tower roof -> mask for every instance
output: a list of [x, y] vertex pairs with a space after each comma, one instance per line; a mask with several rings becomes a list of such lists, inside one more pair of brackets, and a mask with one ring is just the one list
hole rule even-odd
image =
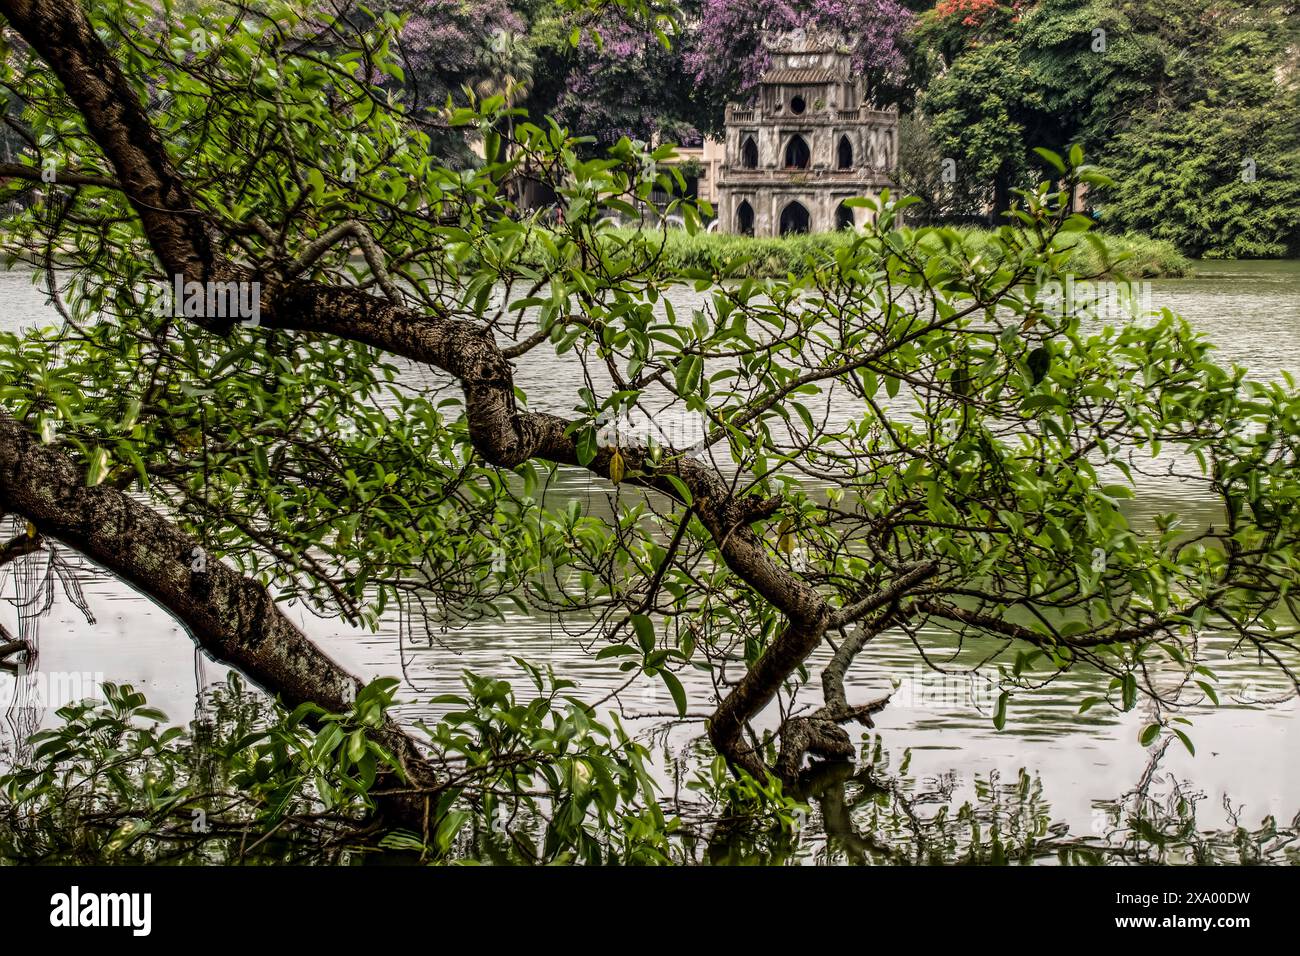
[[761, 78], [764, 83], [791, 85], [802, 85], [836, 83], [847, 79], [846, 75], [832, 69], [814, 68], [800, 68], [796, 69], [775, 69], [765, 72]]
[[784, 33], [764, 33], [763, 43], [771, 62], [759, 81], [763, 87], [783, 86], [842, 86], [855, 83], [852, 68], [852, 54], [843, 36], [837, 32], [818, 30], [798, 30]]
[[837, 31], [797, 29], [789, 32], [768, 32], [763, 35], [762, 42], [764, 48], [771, 52], [786, 53], [852, 53], [851, 47], [843, 34]]

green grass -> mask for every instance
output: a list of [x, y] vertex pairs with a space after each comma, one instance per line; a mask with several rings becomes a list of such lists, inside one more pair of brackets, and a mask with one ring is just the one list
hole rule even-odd
[[[832, 257], [836, 250], [851, 242], [854, 234], [847, 232], [792, 236], [772, 239], [703, 232], [692, 235], [681, 229], [667, 230], [661, 270], [668, 274], [700, 269], [727, 278], [763, 278], [802, 272]], [[1184, 276], [1192, 271], [1191, 262], [1169, 242], [1140, 235], [1101, 235], [1113, 264], [1109, 270], [1095, 247], [1076, 234], [1066, 240], [1074, 245], [1065, 270], [1082, 276], [1118, 272], [1133, 278]], [[952, 229], [970, 255], [983, 253], [986, 259], [997, 257], [998, 250], [993, 243], [994, 231], [970, 227]], [[616, 230], [620, 236], [632, 237], [634, 230]]]

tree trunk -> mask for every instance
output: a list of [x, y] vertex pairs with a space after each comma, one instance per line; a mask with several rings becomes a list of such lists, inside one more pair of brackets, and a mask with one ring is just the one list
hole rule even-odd
[[[282, 614], [266, 588], [205, 554], [198, 543], [154, 511], [108, 485], [87, 487], [84, 474], [61, 452], [38, 443], [6, 412], [0, 409], [0, 511], [22, 515], [45, 535], [65, 543], [160, 603], [185, 623], [196, 642], [214, 657], [235, 667], [290, 708], [309, 701], [333, 712], [346, 712], [362, 684], [327, 656]], [[376, 738], [400, 761], [413, 785], [431, 786], [436, 778], [411, 737], [391, 719], [376, 731]], [[423, 826], [423, 801], [390, 801], [385, 810], [418, 832]]]

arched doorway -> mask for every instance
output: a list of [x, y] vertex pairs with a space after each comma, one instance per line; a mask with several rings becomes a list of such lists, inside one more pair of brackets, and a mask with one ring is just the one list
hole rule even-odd
[[799, 202], [793, 201], [786, 206], [781, 215], [780, 222], [780, 235], [784, 235], [809, 233], [810, 229], [810, 215], [807, 209]]
[[856, 228], [856, 221], [853, 209], [841, 202], [837, 208], [835, 215], [836, 230], [851, 229]]
[[837, 160], [838, 168], [844, 170], [853, 168], [853, 149], [851, 141], [847, 135], [842, 135], [837, 148]]
[[741, 164], [744, 169], [757, 169], [759, 161], [758, 147], [752, 136], [746, 136], [742, 144], [741, 151]]
[[790, 139], [785, 151], [785, 168], [807, 169], [809, 165], [811, 156], [809, 146], [802, 136], [796, 134]]
[[754, 236], [754, 210], [748, 201], [742, 201], [736, 211], [736, 232], [741, 235]]

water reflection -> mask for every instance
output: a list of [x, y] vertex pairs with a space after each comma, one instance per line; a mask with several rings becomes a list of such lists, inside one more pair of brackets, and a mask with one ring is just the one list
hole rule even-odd
[[1300, 815], [1282, 822], [1267, 814], [1251, 824], [1250, 808], [1233, 804], [1230, 794], [1221, 798], [1229, 819], [1228, 826], [1206, 826], [1200, 821], [1209, 795], [1161, 768], [1169, 742], [1156, 750], [1137, 785], [1126, 794], [1094, 803], [1090, 827], [1079, 830], [1057, 817], [1041, 775], [1022, 769], [1006, 779], [998, 773], [967, 778], [954, 771], [922, 779], [908, 771], [909, 755], [894, 769], [879, 738], [866, 744], [860, 765], [825, 764], [806, 774], [801, 794], [814, 813], [805, 823], [797, 818], [795, 827], [773, 827], [764, 832], [723, 821], [708, 836], [703, 857], [709, 864], [924, 865], [1117, 865], [1247, 865], [1300, 863]]

